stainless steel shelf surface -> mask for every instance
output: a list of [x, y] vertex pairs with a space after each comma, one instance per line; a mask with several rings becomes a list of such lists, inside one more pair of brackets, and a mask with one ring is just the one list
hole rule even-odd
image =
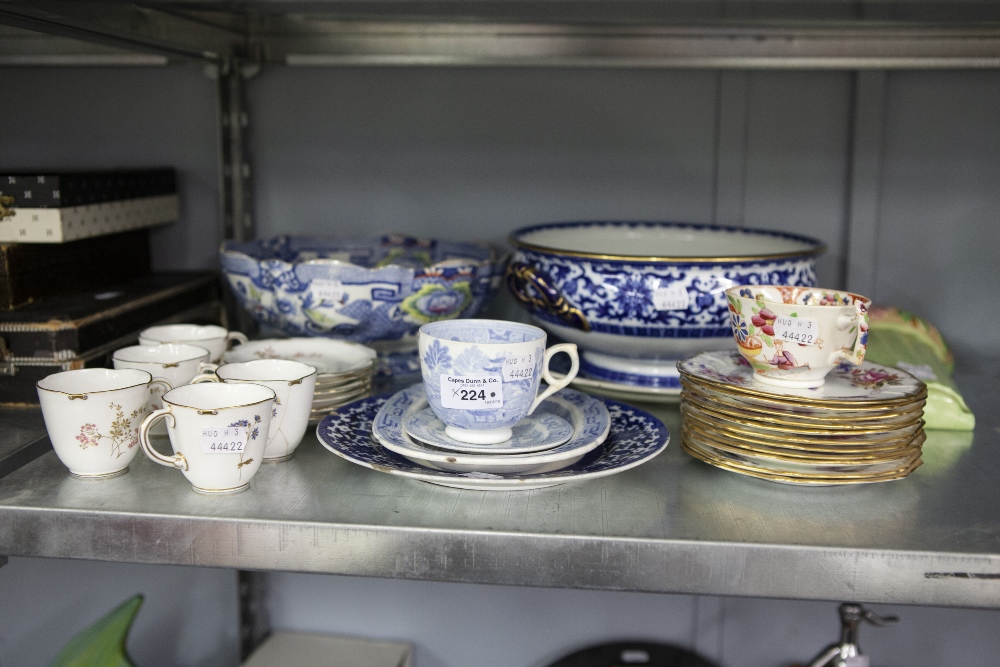
[[[1000, 514], [997, 510], [1000, 459], [994, 454], [1000, 422], [995, 409], [1000, 380], [995, 366], [959, 378], [981, 420], [976, 434], [931, 432], [925, 447], [925, 465], [905, 480], [880, 485], [822, 488], [789, 487], [727, 473], [691, 459], [674, 443], [654, 461], [614, 477], [529, 492], [490, 492], [454, 490], [362, 469], [331, 455], [310, 435], [291, 462], [263, 466], [248, 491], [231, 497], [205, 497], [193, 493], [181, 473], [159, 467], [139, 455], [125, 476], [97, 482], [72, 479], [51, 452], [0, 480], [0, 554], [329, 573], [383, 577], [517, 585], [989, 607], [1000, 607]], [[677, 439], [680, 418], [675, 406], [655, 407]]]
[[232, 58], [253, 62], [316, 66], [525, 66], [867, 69], [935, 68], [1000, 68], [1000, 2], [989, 0], [969, 2], [871, 2], [826, 1], [803, 3], [757, 0], [730, 2], [659, 0], [475, 0], [362, 0], [214, 2], [187, 0], [133, 2], [46, 0], [0, 2], [0, 23], [54, 37], [48, 43], [24, 36], [0, 44], [0, 64], [159, 64], [165, 59], [217, 62]]

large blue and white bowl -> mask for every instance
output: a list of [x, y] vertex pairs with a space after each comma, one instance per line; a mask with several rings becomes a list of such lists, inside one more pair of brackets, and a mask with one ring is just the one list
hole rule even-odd
[[415, 333], [425, 323], [474, 315], [498, 285], [503, 266], [494, 250], [485, 244], [438, 241], [397, 236], [352, 240], [280, 236], [273, 239], [250, 242], [224, 242], [220, 250], [223, 271], [240, 304], [260, 323], [276, 327], [293, 336], [323, 336], [365, 343], [398, 342], [400, 348], [416, 348]]
[[581, 375], [627, 385], [653, 387], [680, 387], [675, 361], [701, 351], [732, 347], [732, 331], [724, 290], [738, 284], [779, 284], [816, 286], [815, 261], [826, 247], [815, 239], [781, 232], [677, 223], [645, 222], [572, 222], [537, 225], [516, 230], [509, 239], [516, 250], [507, 271], [507, 286], [540, 325], [555, 336], [577, 344], [582, 351]]

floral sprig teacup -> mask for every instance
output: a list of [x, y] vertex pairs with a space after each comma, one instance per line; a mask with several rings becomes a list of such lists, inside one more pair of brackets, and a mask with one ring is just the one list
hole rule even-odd
[[819, 288], [783, 286], [737, 286], [726, 290], [733, 332], [739, 351], [755, 370], [754, 379], [767, 384], [795, 388], [809, 388], [824, 385], [826, 375], [841, 362], [860, 366], [864, 359], [868, 334], [868, 311], [872, 302], [864, 296], [844, 291]]
[[81, 369], [56, 373], [41, 380], [36, 384], [46, 428], [56, 454], [73, 476], [81, 478], [99, 478], [115, 476], [126, 472], [137, 451], [139, 426], [147, 412], [147, 399], [152, 385], [170, 388], [163, 380], [154, 380], [148, 372], [135, 369]]
[[[180, 469], [197, 492], [212, 494], [234, 493], [245, 489], [262, 462], [275, 399], [274, 390], [259, 384], [234, 384], [207, 383], [186, 385], [169, 391], [162, 397], [164, 408], [151, 413], [142, 421], [139, 431], [139, 443], [148, 457], [159, 464]], [[161, 454], [150, 444], [149, 431], [161, 418], [166, 421], [168, 434], [174, 453], [171, 457]]]

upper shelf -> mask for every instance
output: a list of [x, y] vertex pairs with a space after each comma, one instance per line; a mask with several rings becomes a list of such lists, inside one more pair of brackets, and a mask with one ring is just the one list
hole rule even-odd
[[923, 467], [904, 480], [884, 484], [804, 489], [748, 478], [709, 467], [684, 454], [678, 445], [680, 416], [675, 406], [656, 408], [675, 438], [665, 452], [645, 465], [609, 478], [526, 492], [461, 491], [363, 469], [329, 454], [310, 434], [290, 462], [263, 466], [248, 491], [228, 498], [197, 496], [180, 473], [159, 467], [139, 454], [127, 475], [99, 482], [73, 479], [51, 451], [0, 480], [0, 554], [314, 572], [478, 583], [988, 607], [1000, 607], [1000, 515], [996, 510], [996, 481], [1000, 476], [1000, 457], [994, 455], [1000, 416], [996, 408], [1000, 374], [996, 364], [958, 378], [981, 422], [973, 440], [972, 433], [928, 432]]
[[[0, 41], [0, 64], [85, 64], [114, 62], [153, 64], [171, 59], [222, 60], [234, 55], [248, 61], [297, 65], [423, 65], [765, 68], [1000, 68], [1000, 3], [989, 0], [965, 2], [768, 2], [756, 0], [736, 2], [615, 0], [457, 1], [432, 2], [421, 0], [203, 2], [199, 0], [127, 3], [100, 1], [37, 0], [0, 3], [0, 23], [57, 38], [40, 42], [36, 36], [20, 35]], [[136, 60], [137, 51], [159, 60]]]

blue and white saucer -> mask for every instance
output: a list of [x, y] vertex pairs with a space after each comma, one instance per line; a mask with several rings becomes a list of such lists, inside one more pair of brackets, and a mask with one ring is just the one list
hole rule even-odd
[[612, 475], [640, 465], [658, 455], [669, 443], [669, 432], [662, 422], [643, 410], [612, 400], [604, 400], [610, 416], [610, 430], [607, 439], [574, 464], [556, 471], [528, 473], [505, 473], [457, 472], [438, 470], [416, 463], [389, 450], [372, 439], [372, 423], [380, 409], [389, 399], [382, 396], [362, 399], [341, 408], [324, 418], [317, 428], [317, 436], [322, 445], [336, 455], [360, 466], [389, 474], [459, 489], [507, 491], [536, 489]]
[[388, 399], [376, 415], [372, 427], [372, 432], [377, 441], [386, 448], [418, 464], [431, 468], [459, 472], [502, 473], [528, 473], [554, 470], [571, 465], [604, 442], [610, 429], [610, 417], [604, 402], [574, 390], [564, 390], [542, 402], [534, 414], [542, 417], [551, 414], [567, 425], [571, 437], [560, 445], [538, 452], [517, 454], [479, 453], [462, 453], [442, 450], [410, 437], [405, 426], [410, 417], [425, 410], [427, 401], [423, 385], [419, 384], [397, 393]]
[[569, 441], [573, 435], [574, 429], [568, 421], [559, 415], [542, 409], [523, 419], [512, 427], [513, 435], [509, 440], [497, 444], [487, 445], [467, 443], [455, 440], [446, 434], [446, 426], [426, 404], [426, 398], [423, 398], [425, 408], [415, 411], [411, 411], [403, 421], [403, 427], [408, 435], [429, 445], [446, 450], [470, 453], [487, 454], [523, 454], [551, 449]]

